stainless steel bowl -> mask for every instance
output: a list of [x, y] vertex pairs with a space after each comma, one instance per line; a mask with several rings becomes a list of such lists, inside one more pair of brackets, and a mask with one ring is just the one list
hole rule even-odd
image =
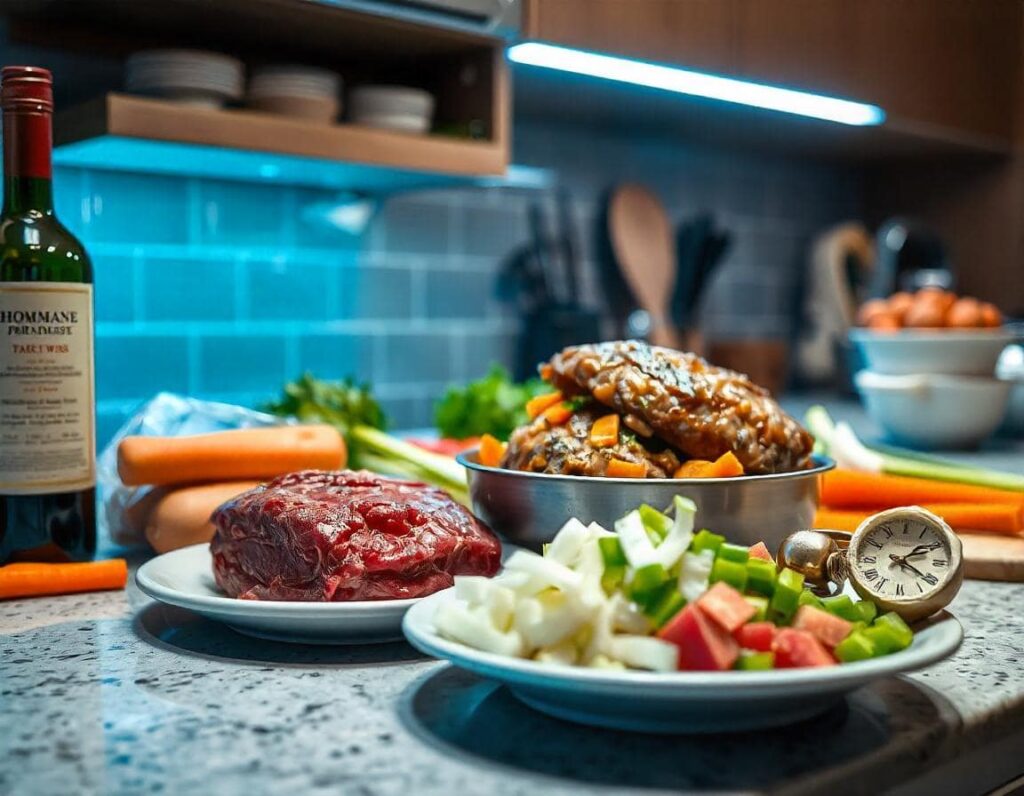
[[668, 508], [676, 494], [691, 498], [697, 505], [696, 525], [727, 536], [732, 542], [750, 545], [762, 540], [773, 551], [790, 532], [811, 527], [819, 495], [819, 476], [835, 466], [833, 460], [818, 456], [812, 469], [789, 473], [709, 479], [639, 479], [587, 477], [524, 472], [484, 466], [478, 463], [476, 450], [456, 457], [467, 468], [473, 512], [506, 540], [535, 549], [551, 539], [568, 519], [575, 517], [586, 523], [595, 521], [609, 529], [621, 516], [645, 503], [660, 509]]

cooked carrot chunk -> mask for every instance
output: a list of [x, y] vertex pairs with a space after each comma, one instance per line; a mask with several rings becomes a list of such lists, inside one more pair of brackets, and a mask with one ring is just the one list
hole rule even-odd
[[534, 419], [543, 413], [548, 408], [559, 403], [563, 400], [562, 394], [556, 391], [535, 397], [527, 401], [525, 409], [530, 419]]
[[560, 402], [543, 410], [543, 416], [551, 426], [559, 426], [565, 424], [571, 417], [573, 413], [573, 409], [564, 402]]
[[730, 477], [744, 475], [744, 470], [742, 464], [735, 455], [730, 451], [716, 459], [706, 477]]
[[608, 447], [614, 445], [618, 442], [620, 417], [616, 414], [610, 414], [597, 419], [592, 426], [590, 432], [590, 442], [593, 447]]
[[708, 477], [708, 472], [713, 466], [712, 461], [698, 459], [694, 459], [685, 462], [677, 469], [673, 475], [674, 478], [701, 478]]
[[646, 478], [646, 466], [641, 463], [636, 463], [616, 458], [612, 458], [609, 462], [606, 469], [605, 475], [609, 477], [622, 478]]
[[489, 434], [484, 434], [481, 438], [479, 452], [479, 460], [482, 465], [491, 467], [495, 467], [499, 465], [504, 455], [507, 445], [496, 438]]

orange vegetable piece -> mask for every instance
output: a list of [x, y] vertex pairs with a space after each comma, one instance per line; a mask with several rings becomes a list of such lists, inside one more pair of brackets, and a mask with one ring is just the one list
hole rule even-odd
[[548, 382], [553, 374], [553, 367], [549, 364], [545, 364], [541, 366], [539, 371], [541, 379]]
[[719, 457], [712, 465], [706, 477], [731, 477], [743, 475], [744, 471], [742, 464], [738, 459], [733, 452], [729, 451]]
[[560, 402], [544, 410], [543, 416], [551, 426], [557, 426], [565, 424], [571, 418], [573, 411], [569, 406], [562, 402]]
[[563, 400], [562, 394], [556, 391], [535, 397], [527, 401], [525, 408], [528, 415], [531, 419], [534, 419], [542, 414], [548, 408], [559, 403]]
[[478, 457], [480, 464], [490, 467], [497, 467], [500, 463], [506, 451], [507, 444], [500, 441], [490, 434], [485, 434], [481, 437]]
[[590, 442], [593, 447], [608, 447], [614, 445], [618, 442], [620, 417], [616, 414], [609, 414], [596, 420], [592, 426], [590, 432]]
[[714, 463], [707, 460], [694, 459], [684, 462], [675, 472], [673, 478], [699, 478], [708, 477], [707, 473]]
[[631, 462], [617, 458], [612, 458], [608, 463], [605, 474], [607, 477], [622, 478], [645, 478], [647, 473], [646, 464]]
[[77, 563], [14, 563], [0, 567], [0, 599], [4, 599], [117, 589], [123, 589], [127, 580], [127, 565], [124, 559], [109, 560]]

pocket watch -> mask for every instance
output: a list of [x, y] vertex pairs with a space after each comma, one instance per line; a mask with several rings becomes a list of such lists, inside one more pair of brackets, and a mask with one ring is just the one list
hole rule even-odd
[[875, 602], [883, 611], [893, 611], [909, 622], [924, 618], [942, 609], [954, 599], [962, 584], [964, 569], [961, 541], [947, 523], [940, 517], [920, 507], [910, 506], [883, 511], [864, 520], [852, 535], [844, 532], [823, 530], [801, 531], [790, 535], [780, 547], [777, 558], [779, 564], [801, 572], [809, 584], [818, 591], [827, 591], [831, 582], [839, 587], [848, 579], [861, 598]]

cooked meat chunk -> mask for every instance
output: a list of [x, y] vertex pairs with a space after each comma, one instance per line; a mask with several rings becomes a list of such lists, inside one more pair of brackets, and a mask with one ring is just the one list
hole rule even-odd
[[696, 355], [648, 345], [639, 341], [621, 341], [568, 347], [550, 361], [550, 380], [566, 395], [588, 394], [621, 414], [628, 427], [633, 416], [651, 429], [654, 434], [692, 459], [714, 459], [730, 450], [736, 455], [747, 473], [760, 474], [803, 469], [809, 466], [813, 438], [772, 399], [766, 390], [751, 382], [746, 375], [710, 365]]
[[304, 471], [279, 477], [222, 505], [212, 514], [216, 529], [211, 548], [216, 583], [227, 595], [244, 599], [304, 601], [382, 600], [421, 597], [451, 586], [457, 574], [494, 575], [500, 566], [501, 547], [495, 536], [470, 513], [441, 490], [423, 484], [384, 478], [365, 471]]
[[611, 458], [645, 464], [648, 478], [670, 478], [680, 464], [678, 455], [659, 440], [641, 441], [631, 432], [620, 432], [618, 444], [605, 447], [595, 447], [589, 442], [590, 430], [595, 420], [609, 412], [602, 405], [593, 405], [576, 412], [565, 425], [552, 426], [541, 416], [529, 424], [519, 428], [511, 435], [501, 467], [511, 469], [569, 475], [603, 476]]

